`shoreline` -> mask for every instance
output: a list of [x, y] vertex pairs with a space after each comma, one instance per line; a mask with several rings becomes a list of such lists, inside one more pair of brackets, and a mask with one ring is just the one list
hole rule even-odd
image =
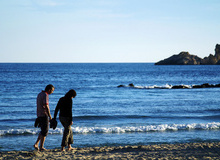
[[143, 159], [141, 160], [148, 159], [220, 159], [220, 142], [211, 142], [209, 143], [203, 142], [201, 143], [193, 143], [171, 144], [145, 145], [121, 146], [115, 146], [93, 147], [79, 148], [75, 148], [71, 151], [60, 152], [62, 151], [59, 149], [49, 149], [46, 151], [41, 152], [36, 150], [28, 151], [8, 151], [0, 152], [0, 160], [9, 159], [30, 159], [34, 160], [39, 159]]

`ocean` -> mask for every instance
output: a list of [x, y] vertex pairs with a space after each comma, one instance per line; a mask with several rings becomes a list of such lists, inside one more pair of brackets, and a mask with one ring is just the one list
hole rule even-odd
[[[77, 93], [77, 97], [73, 99], [73, 126], [72, 126], [74, 142], [73, 147], [112, 146], [163, 144], [202, 142], [220, 142], [220, 88], [192, 88], [193, 85], [200, 85], [205, 83], [214, 84], [220, 84], [220, 65], [159, 66], [152, 63], [0, 63], [0, 151], [23, 150], [34, 150], [33, 146], [38, 136], [40, 129], [33, 126], [36, 118], [36, 100], [37, 94], [43, 90], [47, 84], [52, 84], [56, 87], [54, 93], [49, 96], [51, 114], [53, 115], [58, 100], [70, 89], [74, 89]], [[50, 129], [45, 142], [45, 148], [50, 149], [60, 148], [62, 138], [63, 128], [59, 121], [56, 130]], [[190, 87], [186, 89], [170, 89], [176, 85], [185, 85]], [[134, 87], [128, 87], [132, 83]], [[124, 87], [116, 87], [120, 85], [124, 85]]]

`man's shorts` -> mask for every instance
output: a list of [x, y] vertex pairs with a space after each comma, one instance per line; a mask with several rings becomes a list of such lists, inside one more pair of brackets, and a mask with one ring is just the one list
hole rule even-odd
[[39, 125], [41, 128], [41, 132], [40, 132], [42, 136], [47, 136], [49, 129], [49, 121], [48, 117], [38, 117], [39, 119]]

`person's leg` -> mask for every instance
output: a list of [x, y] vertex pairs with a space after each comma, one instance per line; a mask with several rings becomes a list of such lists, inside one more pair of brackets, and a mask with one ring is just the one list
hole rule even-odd
[[34, 148], [37, 150], [39, 150], [39, 146], [38, 148], [39, 144], [39, 143], [41, 139], [41, 134], [39, 133], [36, 143], [34, 144]]
[[63, 151], [65, 151], [65, 146], [61, 146], [61, 151], [65, 152]]
[[49, 130], [49, 122], [48, 117], [40, 117], [40, 121], [41, 133], [40, 131], [39, 136], [37, 141], [37, 143], [38, 141], [37, 146], [40, 141], [40, 146], [39, 150], [41, 151], [46, 150], [44, 147], [45, 140]]
[[60, 121], [64, 128], [62, 141], [61, 146], [61, 150], [64, 151], [65, 146], [69, 145], [68, 144], [69, 135], [70, 131], [69, 126], [69, 120], [65, 117], [60, 117]]
[[73, 144], [73, 133], [71, 128], [71, 124], [69, 127], [70, 128], [70, 132], [68, 142], [68, 150], [73, 150], [73, 147], [72, 149], [71, 144]]
[[47, 150], [44, 148], [44, 144], [46, 137], [47, 136], [41, 136], [40, 143], [40, 151]]
[[63, 147], [67, 146], [69, 137], [69, 133], [70, 131], [68, 126], [65, 126], [64, 129], [62, 142], [61, 146], [65, 146]]

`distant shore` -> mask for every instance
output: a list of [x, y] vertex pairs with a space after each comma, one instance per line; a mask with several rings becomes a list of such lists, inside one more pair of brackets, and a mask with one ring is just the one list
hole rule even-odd
[[32, 160], [41, 159], [138, 159], [142, 160], [147, 159], [213, 159], [220, 159], [220, 142], [214, 142], [210, 143], [195, 143], [173, 144], [150, 145], [142, 146], [144, 145], [138, 146], [117, 146], [111, 147], [107, 146], [103, 147], [76, 148], [72, 151], [61, 152], [60, 149], [47, 150], [42, 152], [36, 151], [16, 151], [0, 152], [0, 159], [4, 160], [5, 159], [34, 159]]

